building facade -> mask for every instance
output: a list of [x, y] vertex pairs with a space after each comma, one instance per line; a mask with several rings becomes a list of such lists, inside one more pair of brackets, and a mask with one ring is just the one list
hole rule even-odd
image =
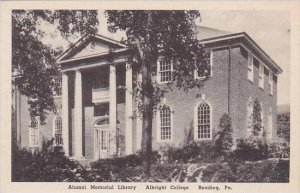
[[[20, 146], [40, 150], [42, 141], [54, 138], [54, 144], [63, 146], [66, 155], [78, 160], [85, 159], [93, 160], [107, 158], [116, 155], [125, 155], [137, 152], [141, 148], [142, 130], [142, 120], [138, 114], [134, 91], [135, 81], [140, 76], [132, 67], [132, 58], [128, 48], [122, 43], [100, 35], [84, 37], [63, 53], [57, 61], [61, 66], [61, 76], [54, 79], [55, 83], [60, 89], [55, 92], [55, 96], [58, 112], [47, 117], [46, 125], [40, 126], [38, 119], [30, 119], [26, 98], [18, 93], [16, 88], [14, 95], [14, 105], [16, 109], [13, 119], [17, 142]], [[283, 71], [246, 33], [229, 33], [199, 26], [199, 37], [210, 53], [210, 70], [205, 72], [209, 76], [201, 89], [195, 88], [186, 92], [174, 86], [163, 98], [162, 103], [169, 108], [159, 109], [153, 116], [153, 149], [166, 145], [179, 146], [186, 140], [212, 140], [218, 131], [219, 120], [224, 113], [229, 114], [232, 120], [234, 139], [243, 138], [249, 136], [253, 110], [253, 100], [259, 99], [262, 109], [261, 117], [264, 130], [269, 139], [276, 139], [277, 75]], [[171, 80], [172, 64], [159, 59], [157, 63], [157, 73], [152, 80], [163, 86]], [[195, 72], [195, 78], [203, 78], [203, 74]], [[192, 139], [187, 136], [191, 135]]]

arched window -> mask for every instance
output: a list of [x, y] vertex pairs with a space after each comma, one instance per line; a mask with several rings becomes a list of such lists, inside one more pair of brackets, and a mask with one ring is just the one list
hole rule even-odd
[[159, 141], [167, 141], [172, 139], [172, 115], [171, 110], [169, 106], [164, 105], [159, 111], [158, 122], [157, 122], [159, 130], [158, 131], [158, 136], [157, 136]]
[[30, 123], [29, 132], [29, 147], [34, 148], [34, 149], [39, 147], [39, 126], [38, 122], [36, 118], [32, 118]]
[[195, 135], [196, 139], [212, 139], [211, 120], [211, 109], [208, 103], [203, 101], [197, 106], [196, 113], [196, 122]]
[[62, 145], [62, 141], [63, 143], [62, 138], [62, 120], [60, 116], [57, 116], [55, 119], [55, 137], [54, 135], [55, 139], [55, 145], [59, 146]]

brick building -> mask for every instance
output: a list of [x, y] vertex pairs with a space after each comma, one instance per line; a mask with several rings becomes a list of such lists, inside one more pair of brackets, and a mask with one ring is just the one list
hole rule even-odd
[[[90, 160], [109, 157], [116, 154], [121, 155], [134, 153], [141, 148], [142, 121], [137, 115], [137, 107], [132, 91], [134, 78], [138, 77], [137, 72], [131, 68], [129, 48], [119, 42], [100, 35], [83, 38], [63, 53], [57, 61], [61, 66], [62, 77], [55, 77], [55, 83], [61, 88], [56, 93], [55, 99], [58, 111], [56, 115], [50, 113], [45, 125], [40, 126], [38, 119], [31, 120], [28, 111], [27, 99], [18, 92], [13, 92], [15, 112], [12, 123], [15, 136], [19, 146], [34, 149], [41, 148], [42, 141], [54, 138], [55, 144], [63, 146], [66, 154], [77, 159], [85, 158]], [[163, 103], [171, 108], [158, 111], [153, 119], [153, 148], [157, 149], [166, 144], [177, 146], [182, 145], [188, 132], [192, 132], [195, 141], [204, 140], [212, 140], [218, 129], [219, 120], [224, 113], [228, 113], [232, 120], [235, 139], [249, 136], [249, 124], [253, 110], [253, 101], [257, 98], [261, 102], [263, 127], [269, 139], [276, 139], [277, 76], [283, 70], [245, 33], [231, 33], [203, 27], [199, 27], [199, 37], [210, 53], [210, 65], [209, 78], [205, 82], [203, 88], [199, 89], [195, 88], [187, 93], [175, 87], [164, 96]], [[162, 85], [169, 81], [173, 65], [160, 59], [157, 63], [157, 73], [153, 80]], [[113, 50], [114, 58], [113, 62], [108, 60], [110, 51]], [[195, 78], [201, 78], [201, 74], [195, 72]], [[200, 93], [200, 97], [195, 96]]]

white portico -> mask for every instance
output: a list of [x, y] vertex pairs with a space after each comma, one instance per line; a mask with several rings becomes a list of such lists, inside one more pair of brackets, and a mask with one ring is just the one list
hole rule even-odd
[[[80, 40], [60, 56], [57, 62], [61, 65], [62, 79], [62, 127], [63, 145], [66, 155], [78, 160], [87, 158], [92, 159], [106, 158], [115, 155], [120, 155], [120, 143], [124, 142], [125, 148], [125, 154], [132, 154], [134, 150], [133, 147], [134, 140], [133, 139], [133, 107], [132, 80], [133, 72], [129, 52], [125, 45], [105, 37], [98, 35], [93, 36], [89, 36]], [[121, 135], [124, 136], [122, 140], [119, 139]]]

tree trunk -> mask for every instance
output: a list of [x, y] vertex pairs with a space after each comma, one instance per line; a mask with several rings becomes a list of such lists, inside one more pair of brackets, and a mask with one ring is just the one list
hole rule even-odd
[[142, 66], [142, 85], [143, 99], [142, 97], [143, 103], [143, 120], [142, 129], [143, 127], [142, 134], [142, 142], [141, 146], [143, 159], [143, 170], [145, 177], [150, 176], [151, 163], [152, 145], [152, 129], [153, 107], [153, 88], [151, 76], [150, 65], [150, 64], [145, 62]]

